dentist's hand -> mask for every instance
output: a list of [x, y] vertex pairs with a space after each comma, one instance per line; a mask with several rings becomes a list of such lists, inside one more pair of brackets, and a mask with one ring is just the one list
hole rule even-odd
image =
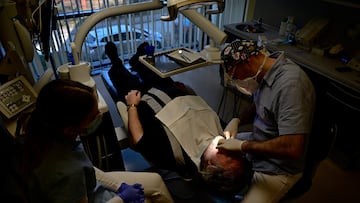
[[230, 151], [239, 151], [243, 152], [243, 151], [242, 147], [245, 142], [247, 142], [247, 141], [236, 139], [231, 138], [229, 139], [223, 139], [219, 140], [217, 147], [217, 149], [222, 149]]

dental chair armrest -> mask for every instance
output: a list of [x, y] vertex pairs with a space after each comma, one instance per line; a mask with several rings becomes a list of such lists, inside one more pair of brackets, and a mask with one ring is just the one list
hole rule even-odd
[[118, 111], [123, 122], [124, 126], [124, 128], [127, 134], [129, 135], [128, 124], [128, 115], [127, 106], [124, 102], [120, 101], [119, 101], [116, 103]]

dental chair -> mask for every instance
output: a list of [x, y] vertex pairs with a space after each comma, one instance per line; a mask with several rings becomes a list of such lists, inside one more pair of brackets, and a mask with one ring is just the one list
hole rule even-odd
[[119, 96], [119, 95], [111, 80], [107, 70], [103, 70], [101, 74], [101, 78], [102, 78], [104, 84], [113, 100], [114, 101], [116, 102], [117, 101], [120, 99]]
[[[225, 195], [212, 193], [207, 191], [202, 187], [198, 188], [199, 184], [198, 180], [194, 180], [190, 182], [185, 182], [178, 176], [173, 172], [166, 171], [166, 173], [162, 173], [160, 170], [160, 175], [162, 176], [165, 183], [168, 187], [171, 193], [174, 194], [174, 199], [179, 200], [175, 202], [193, 202], [194, 198], [210, 198], [211, 200], [210, 202], [226, 202], [230, 203], [232, 202], [236, 202], [240, 199], [242, 199], [243, 195], [247, 189], [246, 186], [241, 192], [240, 190], [238, 195], [234, 196]], [[124, 128], [128, 136], [130, 136], [128, 129], [128, 116], [127, 107], [125, 103], [119, 100], [116, 104], [118, 110], [121, 118], [123, 120]], [[234, 118], [227, 125], [224, 130], [229, 131], [231, 135], [235, 135], [237, 132], [239, 121], [238, 119]], [[204, 201], [194, 201], [197, 202], [204, 202]], [[155, 171], [157, 169], [154, 165]], [[210, 201], [205, 201], [206, 203]], [[181, 196], [181, 198], [178, 197]]]
[[[222, 203], [225, 198], [233, 200], [232, 197], [218, 197], [212, 196], [210, 197], [202, 187], [198, 185], [199, 183], [191, 181], [189, 182], [184, 180], [176, 173], [171, 171], [159, 169], [150, 162], [144, 158], [144, 159], [150, 166], [144, 170], [148, 171], [157, 172], [162, 176], [165, 183], [168, 187], [170, 192], [173, 194], [173, 198], [178, 202], [219, 202], [217, 201], [213, 201], [213, 199], [219, 198]], [[116, 104], [116, 106], [122, 120], [124, 132], [125, 132], [127, 136], [131, 136], [128, 129], [128, 116], [127, 107], [125, 103], [121, 101], [119, 97], [116, 89], [112, 83], [107, 71], [102, 71], [102, 79], [105, 84], [105, 86]], [[191, 88], [185, 85], [186, 90], [191, 94], [196, 94]], [[138, 160], [131, 160], [131, 162], [137, 162], [133, 165], [137, 165]], [[144, 167], [142, 166], [134, 166], [136, 169]], [[127, 144], [127, 148], [131, 145]], [[124, 161], [126, 158], [124, 155]], [[131, 165], [134, 163], [130, 163]]]

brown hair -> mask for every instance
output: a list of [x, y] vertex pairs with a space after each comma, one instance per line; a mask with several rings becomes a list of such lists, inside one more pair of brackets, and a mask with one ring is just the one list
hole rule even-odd
[[206, 162], [202, 162], [201, 170], [200, 173], [204, 182], [206, 183], [207, 188], [211, 191], [217, 192], [221, 192], [221, 194], [236, 194], [244, 189], [249, 183], [251, 179], [252, 175], [252, 171], [249, 162], [243, 156], [236, 153], [229, 153], [231, 152], [225, 154], [231, 158], [229, 164], [225, 167], [219, 164], [207, 164]]
[[53, 80], [44, 86], [39, 93], [34, 111], [32, 112], [28, 121], [25, 127], [25, 135], [22, 162], [22, 168], [25, 175], [30, 173], [34, 168], [40, 164], [47, 152], [51, 147], [53, 142], [64, 138], [63, 129], [67, 127], [76, 126], [80, 125], [82, 121], [86, 119], [97, 103], [97, 101], [93, 89], [76, 81], [66, 80]]

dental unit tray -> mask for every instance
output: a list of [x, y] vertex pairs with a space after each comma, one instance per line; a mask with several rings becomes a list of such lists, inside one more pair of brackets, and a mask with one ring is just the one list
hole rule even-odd
[[198, 68], [205, 66], [210, 64], [210, 62], [206, 61], [199, 53], [187, 48], [178, 48], [155, 53], [153, 57], [151, 58], [145, 55], [139, 57], [139, 61], [141, 62], [150, 69], [158, 75], [163, 78], [165, 78], [177, 74]]

